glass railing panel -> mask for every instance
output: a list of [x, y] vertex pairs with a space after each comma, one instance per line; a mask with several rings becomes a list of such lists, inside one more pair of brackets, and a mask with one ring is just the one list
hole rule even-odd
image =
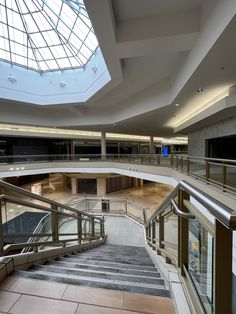
[[204, 160], [200, 159], [189, 159], [189, 173], [195, 176], [206, 179], [206, 165]]
[[209, 180], [221, 185], [224, 183], [224, 171], [223, 164], [221, 163], [216, 164], [218, 163], [209, 162]]
[[164, 241], [169, 243], [173, 245], [173, 247], [178, 245], [178, 218], [172, 211], [171, 213], [165, 216], [164, 219]]
[[188, 253], [188, 271], [206, 313], [214, 313], [213, 300], [213, 294], [214, 288], [213, 284], [214, 256], [214, 239], [211, 235], [203, 226], [199, 221], [195, 220], [189, 220], [189, 230], [188, 234], [189, 238]]
[[[59, 235], [59, 240], [68, 239], [73, 239], [77, 237], [77, 219], [72, 217], [66, 216], [62, 214], [58, 214]], [[74, 235], [67, 235], [70, 233], [74, 233]]]
[[127, 205], [127, 214], [131, 217], [132, 217], [137, 220], [141, 222], [144, 222], [144, 216], [143, 209], [137, 205], [131, 202], [128, 202]]
[[236, 190], [236, 165], [225, 164], [226, 169], [225, 170], [226, 175], [225, 176], [225, 184], [226, 186], [232, 188], [230, 189]]
[[28, 242], [32, 235], [36, 240], [40, 241], [41, 237], [37, 237], [37, 234], [41, 233], [46, 233], [50, 234], [52, 229], [47, 229], [46, 226], [42, 226], [44, 222], [47, 223], [47, 220], [51, 220], [48, 217], [48, 212], [41, 210], [36, 209], [33, 207], [29, 207], [20, 205], [6, 201], [2, 206], [2, 216], [3, 224], [4, 244], [12, 244], [17, 243]]

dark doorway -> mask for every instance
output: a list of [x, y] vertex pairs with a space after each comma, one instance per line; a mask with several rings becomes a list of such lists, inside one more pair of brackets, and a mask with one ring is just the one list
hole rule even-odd
[[236, 158], [236, 135], [231, 135], [233, 136], [222, 137], [210, 139], [206, 140], [206, 157], [213, 158], [227, 159], [231, 159], [235, 160]]
[[95, 179], [78, 179], [78, 192], [79, 194], [83, 193], [88, 194], [97, 194], [97, 180]]

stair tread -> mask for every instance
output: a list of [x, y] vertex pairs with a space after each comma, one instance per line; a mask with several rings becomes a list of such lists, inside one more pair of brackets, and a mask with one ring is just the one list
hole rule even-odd
[[[142, 268], [147, 267], [154, 269], [156, 269], [157, 268], [153, 265], [155, 264], [147, 265], [139, 264], [135, 263], [135, 261], [132, 263], [130, 263], [130, 261], [127, 262], [123, 260], [123, 263], [122, 260], [116, 261], [110, 261], [106, 259], [98, 259], [96, 258], [96, 263], [100, 263], [100, 262], [104, 263], [120, 265], [124, 265], [125, 267], [130, 266], [138, 267]], [[83, 256], [79, 256], [79, 254], [76, 258], [73, 254], [73, 256], [67, 256], [66, 259], [77, 260], [77, 261], [79, 260], [83, 261], [90, 262], [95, 260], [94, 258], [84, 258]]]
[[48, 262], [49, 266], [50, 264], [55, 265], [64, 265], [70, 267], [76, 267], [80, 269], [101, 269], [101, 271], [110, 271], [114, 273], [119, 273], [123, 274], [128, 273], [140, 276], [145, 276], [156, 277], [160, 278], [160, 274], [157, 270], [153, 271], [147, 270], [139, 270], [127, 268], [123, 268], [117, 267], [107, 266], [91, 264], [83, 263], [79, 261], [76, 263], [70, 261], [62, 260], [60, 261], [58, 261]]
[[140, 276], [127, 274], [116, 274], [109, 272], [90, 270], [79, 269], [64, 267], [51, 266], [47, 265], [43, 265], [41, 266], [37, 266], [30, 270], [42, 270], [56, 273], [75, 274], [79, 276], [92, 276], [98, 278], [102, 278], [112, 280], [126, 281], [143, 283], [154, 284], [158, 284], [163, 285], [164, 283], [163, 279], [159, 278], [151, 277]]

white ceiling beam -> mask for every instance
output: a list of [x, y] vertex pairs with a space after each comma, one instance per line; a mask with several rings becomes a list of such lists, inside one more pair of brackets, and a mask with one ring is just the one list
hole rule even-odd
[[197, 37], [198, 33], [190, 33], [188, 34], [183, 34], [170, 36], [166, 37], [162, 37], [142, 40], [125, 42], [121, 42], [117, 43], [118, 54], [120, 58], [126, 58], [146, 56], [160, 53], [173, 52], [190, 51], [192, 48]]
[[167, 14], [149, 16], [136, 18], [134, 19], [117, 22], [117, 28], [116, 37], [118, 43], [127, 42], [138, 41], [146, 39], [165, 37], [176, 35], [192, 33], [196, 33], [200, 32], [200, 9], [191, 10], [175, 13], [165, 13]]

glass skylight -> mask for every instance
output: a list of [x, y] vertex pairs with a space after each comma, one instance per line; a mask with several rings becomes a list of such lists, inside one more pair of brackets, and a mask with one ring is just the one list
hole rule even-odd
[[0, 0], [0, 60], [4, 61], [30, 69], [41, 72], [45, 72], [62, 70], [84, 67], [91, 57], [98, 46], [98, 43], [85, 7], [83, 0]]

